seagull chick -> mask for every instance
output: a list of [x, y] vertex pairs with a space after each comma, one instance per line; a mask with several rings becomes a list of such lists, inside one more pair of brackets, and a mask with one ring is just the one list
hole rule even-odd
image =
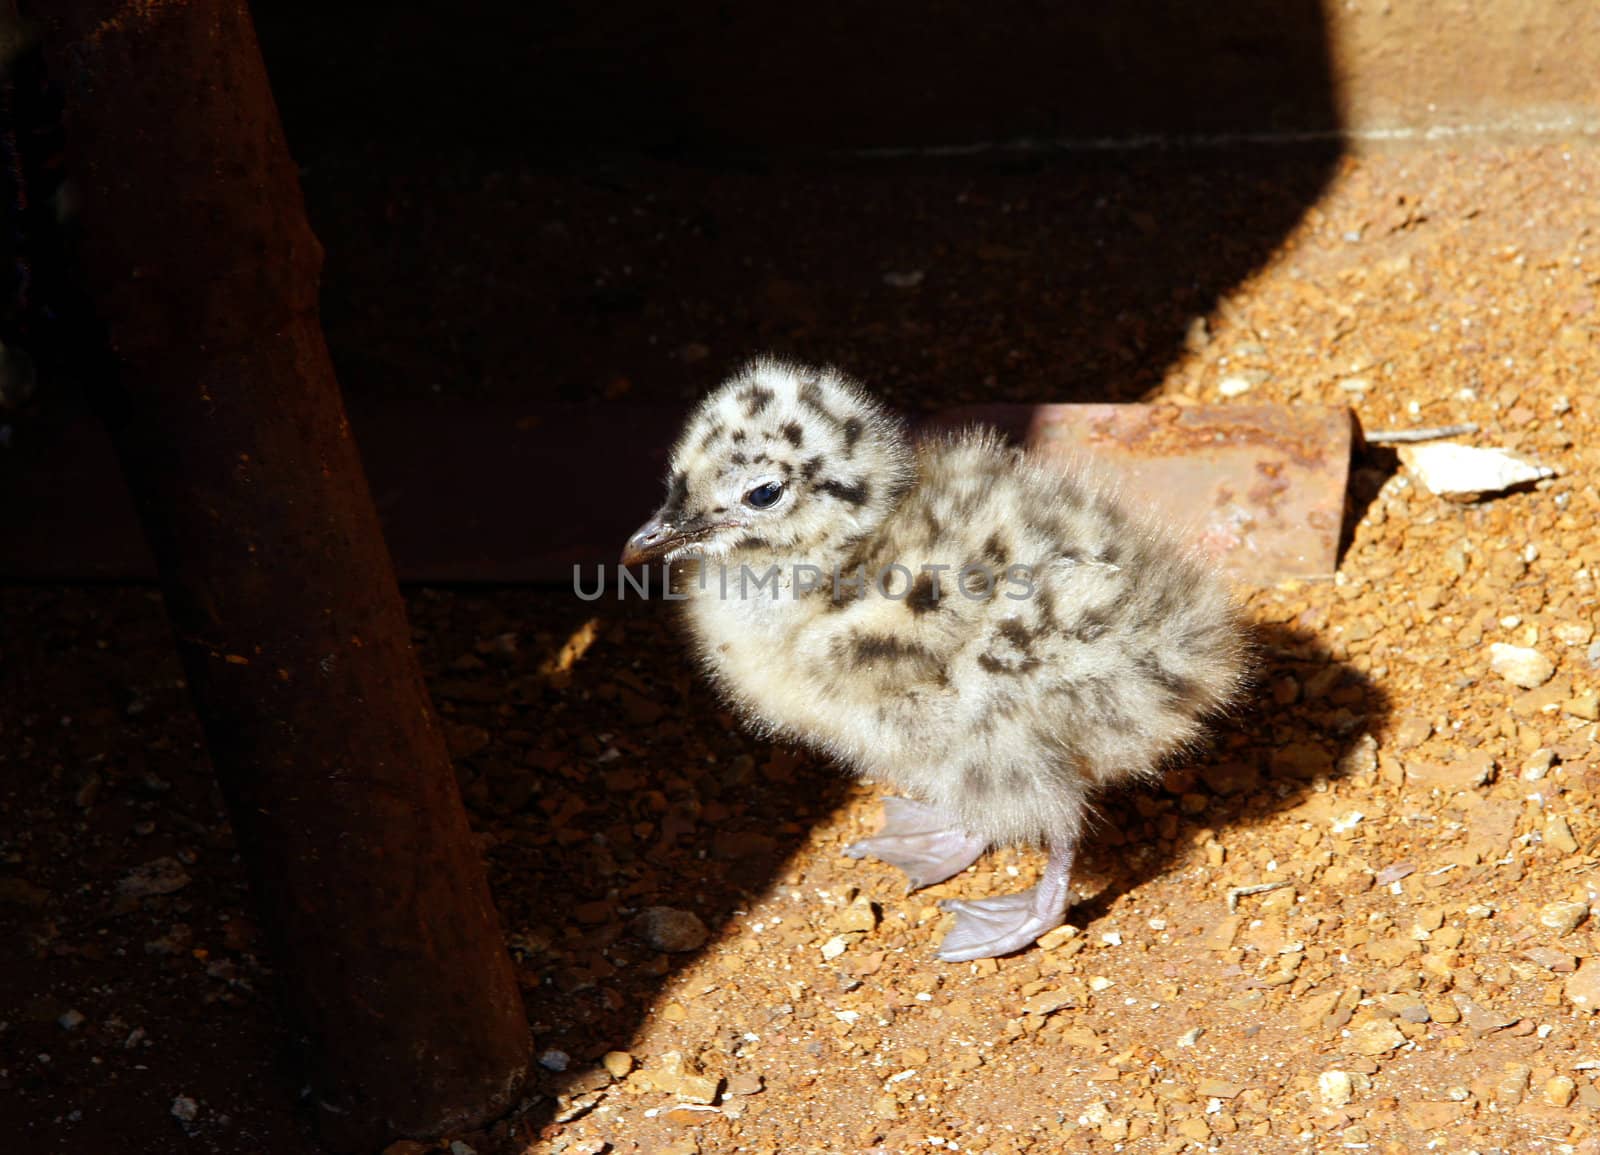
[[864, 777], [891, 785], [882, 831], [848, 848], [851, 857], [872, 856], [904, 870], [914, 891], [962, 872], [990, 846], [1022, 843], [1047, 846], [1048, 860], [1038, 885], [1017, 894], [942, 903], [958, 917], [938, 952], [947, 962], [992, 957], [1023, 948], [1063, 921], [1070, 899], [1069, 880], [1091, 797], [1103, 787], [1155, 775], [1164, 759], [1199, 739], [1206, 716], [1231, 704], [1244, 682], [1248, 648], [1234, 603], [1208, 565], [1105, 491], [978, 430], [912, 444], [900, 422], [840, 373], [763, 359], [750, 364], [699, 404], [671, 453], [666, 502], [627, 542], [623, 563], [674, 562], [691, 638], [709, 678], [757, 731], [810, 744]]

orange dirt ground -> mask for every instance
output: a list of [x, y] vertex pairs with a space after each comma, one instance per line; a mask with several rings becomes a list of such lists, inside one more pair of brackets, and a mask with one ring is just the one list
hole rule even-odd
[[[1349, 539], [1337, 579], [1242, 591], [1263, 643], [1258, 692], [1204, 755], [1151, 788], [1108, 798], [1077, 883], [1085, 899], [1040, 947], [997, 961], [949, 966], [932, 957], [947, 922], [936, 900], [1027, 885], [1038, 856], [1001, 850], [949, 882], [908, 898], [891, 869], [839, 853], [878, 821], [874, 793], [815, 760], [743, 735], [695, 676], [660, 604], [579, 601], [569, 590], [412, 590], [413, 624], [480, 836], [543, 1060], [516, 1124], [454, 1141], [481, 1153], [944, 1152], [1415, 1151], [1600, 1152], [1600, 806], [1600, 654], [1595, 627], [1600, 556], [1600, 149], [1555, 143], [1374, 154], [1341, 162], [1323, 195], [1269, 257], [1191, 325], [1181, 353], [1141, 392], [1146, 398], [1350, 403], [1367, 430], [1477, 422], [1470, 444], [1511, 446], [1560, 472], [1527, 490], [1459, 506], [1422, 492], [1388, 451], [1364, 451], [1353, 470]], [[17, 1151], [308, 1152], [269, 974], [155, 594], [141, 588], [0, 590], [0, 1127]], [[903, 367], [892, 391], [925, 404], [1028, 395], [1028, 367], [1074, 356], [1037, 331], [1002, 337], [1020, 350], [989, 386], [921, 392]], [[693, 912], [708, 932], [698, 949], [665, 953], [637, 914], [654, 906]], [[1493, 642], [1534, 648], [1551, 669], [1519, 687], [1489, 668]], [[861, 376], [898, 337], [937, 359], [941, 331], [863, 329]], [[929, 248], [925, 279], [902, 293], [941, 293], [941, 257]], [[985, 259], [996, 275], [1035, 258], [996, 246]]]

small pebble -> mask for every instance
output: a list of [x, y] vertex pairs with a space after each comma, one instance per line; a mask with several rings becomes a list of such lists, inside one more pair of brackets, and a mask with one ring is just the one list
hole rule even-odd
[[1538, 748], [1522, 763], [1521, 776], [1524, 781], [1537, 781], [1543, 779], [1550, 769], [1554, 761], [1554, 752], [1548, 748]]
[[822, 943], [819, 949], [824, 960], [830, 961], [837, 958], [845, 952], [851, 944], [861, 936], [857, 934], [837, 934]]
[[1397, 728], [1395, 737], [1396, 745], [1401, 749], [1410, 749], [1420, 745], [1433, 734], [1433, 726], [1430, 720], [1409, 716], [1402, 719]]
[[1350, 1073], [1342, 1070], [1329, 1070], [1321, 1073], [1318, 1077], [1318, 1094], [1325, 1105], [1336, 1108], [1346, 1106], [1353, 1098], [1354, 1084]]
[[75, 1009], [71, 1009], [59, 1016], [57, 1022], [60, 1027], [69, 1031], [74, 1030], [85, 1021], [85, 1016]]
[[1502, 1068], [1502, 1076], [1495, 1088], [1494, 1097], [1497, 1102], [1506, 1105], [1517, 1105], [1525, 1096], [1530, 1083], [1531, 1067], [1526, 1064], [1512, 1061], [1504, 1064]]
[[1577, 852], [1579, 845], [1571, 830], [1570, 825], [1564, 817], [1555, 814], [1546, 820], [1543, 832], [1544, 843], [1563, 854], [1572, 854]]
[[[1049, 1015], [1063, 1008], [1075, 1006], [1078, 1002], [1069, 991], [1062, 989], [1053, 989], [1040, 992], [1025, 1000], [1023, 1007], [1025, 1013], [1033, 1015]], [[1089, 984], [1094, 988], [1094, 980]], [[1105, 989], [1096, 986], [1096, 990]]]
[[1385, 1054], [1406, 1043], [1406, 1038], [1393, 1023], [1387, 1020], [1372, 1020], [1350, 1030], [1346, 1045], [1346, 1049], [1356, 1054], [1374, 1056]]
[[1572, 901], [1558, 901], [1547, 904], [1540, 909], [1539, 916], [1540, 924], [1562, 935], [1569, 933], [1575, 929], [1588, 917], [1589, 909], [1585, 903]]
[[693, 1074], [683, 1074], [678, 1081], [676, 1093], [680, 1098], [690, 1103], [709, 1105], [715, 1104], [722, 1080], [712, 1076]]
[[1063, 924], [1048, 932], [1040, 938], [1038, 944], [1041, 949], [1048, 951], [1055, 950], [1062, 946], [1075, 937], [1080, 929], [1070, 924]]
[[548, 1049], [539, 1055], [538, 1059], [539, 1065], [550, 1071], [561, 1072], [567, 1070], [570, 1063], [570, 1056], [565, 1052], [558, 1049]]
[[1600, 1012], [1600, 958], [1590, 957], [1581, 961], [1576, 971], [1568, 977], [1563, 985], [1563, 994], [1576, 1009], [1591, 1013]]
[[1558, 623], [1551, 627], [1551, 635], [1562, 644], [1568, 646], [1579, 646], [1588, 644], [1594, 636], [1594, 626], [1586, 621], [1569, 621]]
[[1562, 1075], [1557, 1075], [1548, 1080], [1543, 1087], [1542, 1097], [1548, 1105], [1558, 1108], [1565, 1108], [1571, 1103], [1576, 1093], [1576, 1083], [1572, 1078]]
[[1554, 665], [1549, 659], [1534, 649], [1493, 642], [1490, 647], [1490, 667], [1493, 671], [1520, 688], [1531, 689], [1542, 685], [1554, 675]]
[[117, 885], [118, 892], [127, 897], [138, 898], [173, 893], [190, 884], [190, 876], [176, 858], [168, 856], [152, 860], [131, 871], [121, 879]]
[[615, 1079], [624, 1079], [634, 1068], [636, 1059], [627, 1051], [612, 1051], [606, 1053], [602, 1059], [602, 1064], [606, 1071]]
[[877, 914], [871, 902], [863, 897], [858, 897], [833, 918], [832, 925], [834, 930], [841, 933], [857, 932], [868, 933], [876, 928], [878, 921]]
[[175, 1118], [186, 1123], [192, 1122], [198, 1117], [199, 1109], [197, 1102], [192, 1098], [185, 1096], [178, 1096], [173, 1099], [169, 1113]]
[[682, 953], [698, 950], [706, 941], [710, 934], [702, 920], [694, 912], [663, 906], [647, 907], [636, 915], [630, 925], [635, 936], [653, 949], [667, 953]]
[[1600, 692], [1591, 691], [1574, 697], [1563, 704], [1564, 712], [1580, 719], [1590, 721], [1600, 720]]

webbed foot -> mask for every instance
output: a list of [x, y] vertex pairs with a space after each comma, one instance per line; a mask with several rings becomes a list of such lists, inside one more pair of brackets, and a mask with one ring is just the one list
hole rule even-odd
[[986, 848], [986, 842], [962, 831], [941, 811], [925, 804], [898, 797], [886, 797], [883, 801], [885, 813], [884, 825], [877, 834], [854, 843], [843, 852], [852, 858], [873, 857], [898, 868], [906, 874], [910, 892], [943, 881], [962, 871], [980, 856]]
[[958, 914], [956, 924], [941, 943], [938, 954], [943, 961], [958, 962], [1002, 956], [1029, 946], [1041, 936], [1062, 923], [1072, 897], [1068, 885], [1074, 855], [1072, 850], [1053, 851], [1040, 880], [1035, 886], [1020, 892], [975, 900], [945, 899], [940, 904], [941, 908]]

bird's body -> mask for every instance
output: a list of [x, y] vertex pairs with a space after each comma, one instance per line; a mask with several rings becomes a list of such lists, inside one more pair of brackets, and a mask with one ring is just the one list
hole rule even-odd
[[1044, 843], [1053, 867], [1033, 892], [952, 906], [963, 916], [940, 952], [947, 958], [980, 957], [1016, 949], [1060, 921], [1067, 901], [1066, 881], [1090, 796], [1099, 787], [1145, 776], [1201, 734], [1205, 716], [1231, 702], [1243, 678], [1245, 646], [1232, 602], [1207, 566], [1105, 491], [979, 431], [910, 445], [902, 429], [860, 390], [832, 372], [758, 360], [701, 404], [674, 450], [667, 504], [629, 543], [632, 557], [683, 557], [686, 616], [697, 652], [713, 682], [756, 727], [806, 743], [907, 797], [892, 800], [884, 831], [851, 849], [900, 865], [916, 887], [956, 874], [991, 844]]

